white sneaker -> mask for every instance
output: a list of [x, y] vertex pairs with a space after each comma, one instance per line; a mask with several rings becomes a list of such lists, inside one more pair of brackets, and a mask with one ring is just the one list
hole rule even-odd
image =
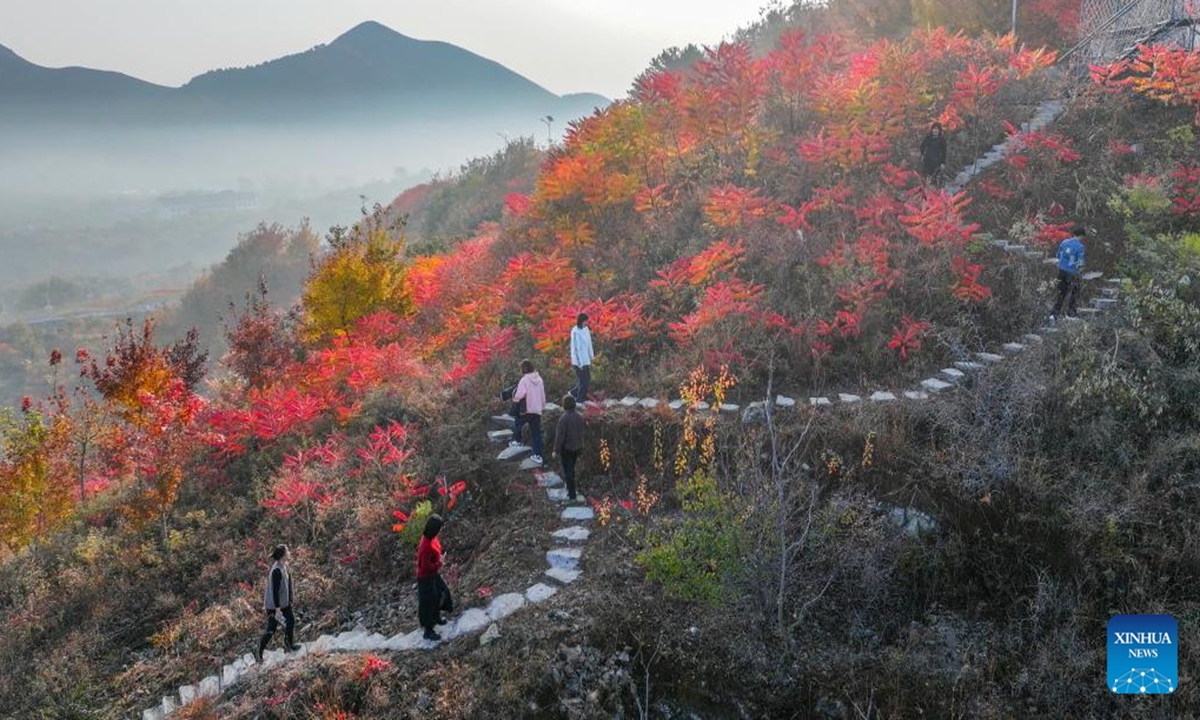
[[530, 458], [533, 462], [539, 465], [543, 464], [543, 460], [542, 456], [538, 455], [534, 455]]
[[521, 442], [517, 440], [511, 440], [508, 445], [510, 447], [518, 447], [523, 446]]

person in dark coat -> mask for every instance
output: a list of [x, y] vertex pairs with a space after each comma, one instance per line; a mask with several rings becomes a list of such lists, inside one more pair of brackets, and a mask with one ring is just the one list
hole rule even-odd
[[934, 122], [931, 126], [929, 131], [920, 144], [920, 149], [922, 165], [922, 174], [927, 180], [931, 180], [935, 185], [939, 185], [944, 165], [947, 159], [947, 147], [942, 126], [939, 122]]
[[255, 655], [256, 659], [261, 663], [263, 653], [276, 631], [280, 622], [284, 624], [285, 652], [293, 652], [299, 649], [294, 642], [294, 632], [295, 620], [292, 606], [295, 599], [289, 567], [290, 552], [286, 545], [279, 545], [274, 548], [271, 557], [273, 563], [269, 572], [264, 595], [264, 608], [266, 615], [266, 625], [263, 634], [260, 638]]
[[583, 446], [584, 424], [583, 418], [576, 410], [577, 402], [574, 396], [568, 394], [562, 400], [563, 413], [556, 426], [554, 453], [561, 456], [563, 473], [569, 500], [576, 501], [576, 463]]
[[443, 552], [438, 535], [443, 524], [442, 518], [435, 514], [428, 518], [417, 548], [416, 565], [419, 622], [424, 631], [424, 639], [434, 641], [441, 641], [441, 636], [435, 631], [435, 626], [448, 622], [440, 613], [453, 611], [453, 603], [448, 586], [439, 574], [443, 561]]

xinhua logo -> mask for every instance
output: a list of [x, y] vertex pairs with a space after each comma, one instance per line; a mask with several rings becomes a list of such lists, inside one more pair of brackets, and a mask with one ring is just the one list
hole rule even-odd
[[1107, 635], [1107, 684], [1112, 692], [1122, 694], [1169, 694], [1174, 692], [1178, 683], [1178, 631], [1176, 619], [1168, 615], [1118, 615], [1109, 620]]

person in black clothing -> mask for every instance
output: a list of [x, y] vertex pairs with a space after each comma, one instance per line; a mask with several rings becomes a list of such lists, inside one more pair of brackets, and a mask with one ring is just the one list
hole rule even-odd
[[299, 649], [294, 642], [294, 630], [295, 622], [292, 605], [294, 601], [292, 583], [288, 565], [290, 554], [286, 545], [279, 545], [274, 548], [271, 557], [273, 561], [264, 593], [264, 608], [267, 619], [264, 633], [261, 637], [255, 655], [256, 659], [261, 663], [263, 653], [276, 631], [280, 621], [284, 623], [285, 643], [285, 652], [293, 652]]
[[569, 501], [576, 501], [576, 464], [583, 447], [584, 431], [584, 420], [576, 410], [577, 400], [569, 393], [561, 401], [564, 412], [558, 421], [555, 437], [555, 455], [561, 456], [563, 472]]
[[440, 574], [444, 556], [438, 535], [443, 525], [443, 520], [439, 515], [434, 514], [429, 516], [418, 544], [416, 566], [419, 623], [424, 630], [423, 639], [436, 642], [441, 640], [441, 636], [435, 631], [435, 626], [445, 624], [449, 621], [441, 614], [453, 612], [453, 600], [448, 586]]
[[939, 122], [934, 122], [931, 126], [929, 131], [920, 144], [920, 149], [922, 164], [922, 175], [936, 186], [940, 184], [942, 172], [947, 158], [947, 148], [942, 126]]

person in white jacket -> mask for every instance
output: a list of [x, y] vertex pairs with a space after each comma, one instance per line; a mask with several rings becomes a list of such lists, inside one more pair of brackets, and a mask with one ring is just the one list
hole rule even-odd
[[587, 400], [590, 381], [590, 366], [594, 355], [590, 330], [587, 326], [588, 314], [580, 312], [577, 318], [576, 325], [572, 328], [570, 337], [571, 363], [577, 378], [577, 384], [568, 392], [581, 403]]

